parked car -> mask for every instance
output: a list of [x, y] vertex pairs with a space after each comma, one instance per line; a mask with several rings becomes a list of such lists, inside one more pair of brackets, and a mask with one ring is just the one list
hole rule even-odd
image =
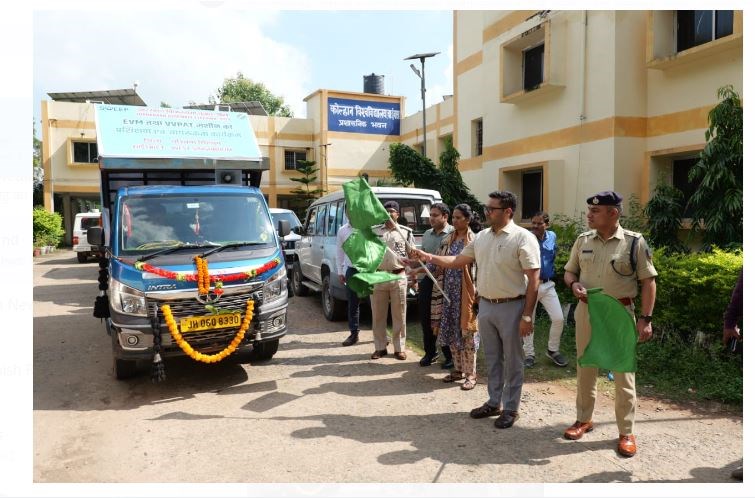
[[98, 209], [85, 213], [79, 213], [75, 215], [72, 237], [73, 250], [77, 253], [77, 259], [79, 263], [85, 263], [90, 256], [95, 256], [96, 254], [90, 245], [87, 240], [87, 230], [91, 227], [100, 225], [100, 219], [101, 215]]
[[[321, 293], [321, 303], [324, 316], [331, 322], [345, 318], [347, 296], [345, 286], [339, 282], [336, 266], [336, 235], [338, 230], [344, 223], [344, 207], [343, 190], [327, 195], [313, 202], [306, 212], [304, 223], [297, 231], [301, 236], [301, 240], [297, 241], [291, 278], [294, 294], [298, 296], [307, 295], [310, 290]], [[429, 228], [429, 213], [431, 204], [442, 201], [440, 195], [436, 190], [409, 188], [386, 187], [373, 187], [373, 191], [382, 202], [391, 200], [399, 202], [400, 208], [399, 223], [412, 229], [416, 245], [421, 245], [422, 234]], [[408, 299], [414, 298], [413, 293], [409, 293]]]
[[284, 238], [284, 245], [283, 243], [288, 279], [288, 287], [289, 297], [293, 296], [292, 276], [293, 264], [295, 257], [295, 244], [302, 237], [296, 232], [297, 228], [302, 226], [301, 222], [293, 211], [287, 209], [275, 208], [270, 208], [270, 213], [273, 221], [274, 227], [278, 227], [278, 222], [286, 219], [289, 223], [292, 231]]

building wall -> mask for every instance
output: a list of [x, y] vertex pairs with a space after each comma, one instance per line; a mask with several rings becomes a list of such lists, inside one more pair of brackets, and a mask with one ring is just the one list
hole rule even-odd
[[[708, 111], [717, 103], [716, 90], [727, 83], [742, 93], [742, 13], [735, 12], [734, 35], [671, 56], [656, 47], [667, 46], [674, 13], [653, 11], [551, 11], [539, 16], [535, 11], [457, 12], [454, 17], [456, 63], [454, 72], [455, 128], [454, 137], [461, 156], [460, 167], [465, 180], [480, 200], [485, 198], [494, 185], [521, 193], [521, 171], [543, 170], [543, 207], [554, 213], [575, 214], [584, 210], [584, 199], [594, 191], [612, 189], [646, 202], [658, 178], [669, 172], [669, 157], [693, 154], [703, 147]], [[515, 88], [522, 69], [514, 55], [540, 36], [545, 43], [545, 77], [542, 86], [528, 93]], [[475, 157], [472, 153], [473, 135], [472, 120], [483, 118], [483, 155]]]

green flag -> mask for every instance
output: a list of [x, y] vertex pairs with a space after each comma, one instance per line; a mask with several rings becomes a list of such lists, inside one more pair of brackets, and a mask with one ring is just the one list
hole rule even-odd
[[636, 355], [637, 334], [635, 322], [630, 314], [618, 300], [603, 293], [601, 288], [588, 289], [588, 309], [592, 331], [590, 340], [583, 354], [578, 360], [579, 366], [601, 368], [618, 372], [635, 372], [637, 368]]
[[347, 281], [347, 285], [361, 297], [365, 297], [373, 292], [374, 285], [398, 279], [402, 277], [386, 272], [377, 272], [377, 268], [382, 261], [386, 250], [386, 245], [372, 230], [372, 226], [382, 223], [391, 218], [368, 184], [363, 177], [343, 184], [345, 203], [350, 223], [354, 230], [342, 247], [354, 267], [359, 273], [355, 274]]

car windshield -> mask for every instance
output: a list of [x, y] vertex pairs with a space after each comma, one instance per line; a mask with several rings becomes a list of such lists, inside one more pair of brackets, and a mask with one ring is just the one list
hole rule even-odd
[[398, 202], [400, 209], [398, 221], [400, 224], [412, 229], [414, 235], [421, 235], [427, 230], [431, 228], [429, 221], [429, 213], [432, 202], [428, 199], [418, 199], [393, 197], [389, 194], [384, 195], [379, 195], [379, 198], [382, 203], [392, 200]]
[[119, 232], [119, 245], [123, 254], [140, 254], [160, 249], [188, 244], [209, 246], [242, 242], [265, 246], [274, 246], [276, 240], [263, 197], [258, 194], [240, 194], [189, 196], [185, 195], [139, 196], [127, 196], [122, 201]]
[[291, 211], [287, 211], [283, 212], [272, 212], [271, 214], [273, 221], [275, 227], [277, 228], [279, 221], [284, 220], [289, 221], [290, 228], [293, 230], [296, 226], [301, 226], [301, 223], [294, 213]]

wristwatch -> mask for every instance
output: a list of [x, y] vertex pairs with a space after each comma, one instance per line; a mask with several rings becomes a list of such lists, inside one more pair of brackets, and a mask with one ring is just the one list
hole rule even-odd
[[528, 315], [522, 315], [521, 318], [521, 320], [527, 323], [531, 323], [532, 321], [532, 317]]
[[641, 320], [645, 321], [647, 323], [651, 323], [652, 321], [652, 315], [640, 315], [638, 318]]

